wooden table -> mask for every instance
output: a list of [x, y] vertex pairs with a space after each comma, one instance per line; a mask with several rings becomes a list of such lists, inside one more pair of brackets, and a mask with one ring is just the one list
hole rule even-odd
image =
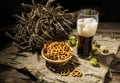
[[[100, 23], [97, 31], [97, 35], [102, 34], [102, 36], [107, 37], [109, 36], [111, 39], [114, 39], [114, 37], [117, 42], [118, 40], [117, 44], [120, 40], [120, 27], [119, 29], [120, 25], [119, 23]], [[120, 62], [120, 54], [119, 49], [117, 53], [113, 58], [113, 61], [111, 66], [109, 70], [110, 72], [111, 70], [111, 75], [113, 75], [111, 82], [108, 78], [105, 78], [104, 82], [109, 83], [107, 82], [111, 83], [115, 83], [114, 81], [116, 81], [116, 83], [117, 83], [118, 82], [119, 83], [120, 81], [119, 79], [120, 77], [115, 77], [118, 76], [120, 76], [119, 73], [120, 71], [116, 69], [119, 68], [120, 66], [118, 63]], [[32, 80], [28, 77], [24, 77], [26, 76], [21, 77], [17, 76], [13, 76], [16, 74], [12, 75], [11, 73], [10, 77], [8, 74], [2, 73], [2, 70], [0, 76], [2, 76], [0, 77], [5, 76], [1, 79], [0, 80], [7, 79], [9, 77], [14, 78], [10, 80], [12, 80], [12, 81], [16, 80], [17, 77], [17, 79], [26, 78], [21, 80], [19, 81], [22, 81], [26, 79]], [[16, 66], [8, 65], [13, 67], [16, 68], [20, 69], [23, 67], [18, 66], [14, 67]], [[115, 75], [116, 72], [118, 75]], [[32, 73], [33, 75], [34, 77], [34, 73]], [[10, 71], [5, 70], [8, 72]], [[5, 82], [3, 81], [2, 81], [3, 83]], [[26, 83], [28, 82], [29, 83], [27, 80]], [[15, 82], [10, 82], [13, 83]], [[2, 56], [1, 54], [0, 56]], [[117, 68], [115, 68], [116, 66]], [[16, 73], [18, 73], [17, 71]], [[35, 77], [37, 77], [36, 75]]]

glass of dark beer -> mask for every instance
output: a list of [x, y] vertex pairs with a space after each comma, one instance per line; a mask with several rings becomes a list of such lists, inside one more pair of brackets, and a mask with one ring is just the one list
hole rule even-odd
[[77, 25], [78, 39], [78, 43], [77, 52], [80, 57], [85, 59], [89, 59], [91, 57], [92, 49], [92, 41], [97, 29], [98, 25], [98, 11], [97, 11], [93, 9], [81, 9], [78, 15], [77, 21]]

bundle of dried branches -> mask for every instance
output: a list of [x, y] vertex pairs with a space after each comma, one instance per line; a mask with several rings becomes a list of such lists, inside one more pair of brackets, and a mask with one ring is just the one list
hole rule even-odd
[[[59, 37], [61, 34], [66, 35], [68, 34], [67, 30], [71, 30], [71, 26], [73, 23], [69, 20], [65, 18], [67, 17], [65, 11], [63, 11], [61, 6], [59, 5], [58, 5], [55, 7], [51, 6], [51, 3], [55, 0], [48, 0], [46, 4], [44, 4], [44, 5], [40, 3], [38, 4], [34, 3], [34, 1], [32, 1], [32, 4], [26, 4], [22, 3], [22, 6], [25, 8], [29, 9], [29, 12], [23, 12], [21, 16], [17, 15], [16, 15], [19, 19], [19, 21], [17, 25], [11, 30], [10, 29], [7, 33], [7, 35], [13, 39], [14, 46], [15, 44], [20, 50], [25, 51], [37, 51], [41, 49], [44, 43], [45, 43], [49, 40], [54, 40], [56, 35], [59, 34]], [[71, 16], [71, 14], [68, 15]]]

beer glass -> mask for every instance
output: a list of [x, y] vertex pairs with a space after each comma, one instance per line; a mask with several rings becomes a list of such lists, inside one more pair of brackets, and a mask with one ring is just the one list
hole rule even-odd
[[83, 58], [88, 59], [91, 57], [92, 49], [92, 41], [97, 29], [98, 23], [98, 11], [97, 11], [93, 9], [81, 9], [79, 13], [78, 12], [77, 25], [78, 39], [78, 43], [77, 52], [79, 56]]

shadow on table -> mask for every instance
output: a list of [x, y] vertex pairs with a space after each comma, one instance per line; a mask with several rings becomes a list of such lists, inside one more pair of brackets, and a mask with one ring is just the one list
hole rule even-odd
[[47, 61], [46, 64], [47, 68], [53, 72], [56, 73], [61, 73], [61, 71], [63, 71], [65, 69], [71, 72], [72, 71], [78, 66], [81, 64], [79, 63], [77, 57], [75, 56], [73, 56], [70, 61], [66, 64], [61, 66], [57, 65], [49, 64]]

